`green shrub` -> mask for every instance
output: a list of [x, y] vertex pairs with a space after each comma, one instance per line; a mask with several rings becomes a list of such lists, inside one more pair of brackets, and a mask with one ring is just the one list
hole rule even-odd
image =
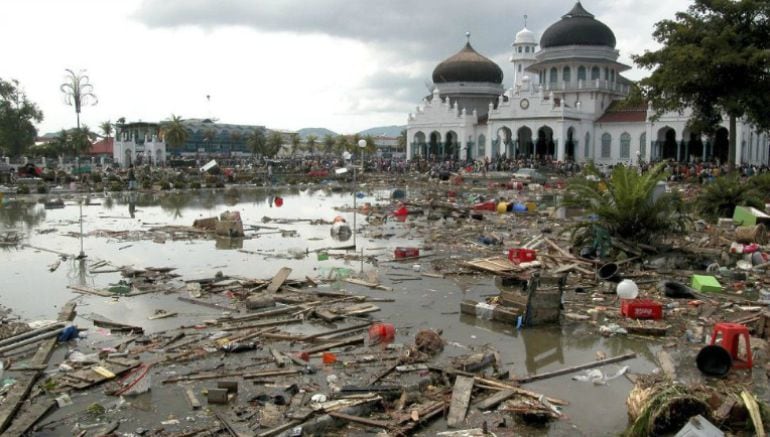
[[159, 183], [161, 190], [170, 190], [171, 188], [171, 183], [170, 183], [167, 181], [160, 181]]
[[29, 187], [25, 185], [20, 185], [17, 190], [17, 194], [29, 194], [30, 192], [30, 191]]
[[119, 181], [110, 181], [108, 185], [110, 191], [117, 192], [122, 191], [123, 189], [123, 184], [122, 182], [118, 180]]
[[142, 189], [149, 190], [150, 190], [153, 188], [153, 184], [151, 179], [147, 178], [142, 180], [141, 185]]
[[190, 187], [192, 189], [200, 189], [201, 187], [201, 183], [197, 181], [193, 181], [195, 182], [191, 182]]
[[90, 176], [91, 181], [96, 184], [102, 182], [102, 177], [100, 173], [92, 173]]
[[654, 193], [658, 182], [665, 179], [663, 164], [659, 164], [643, 175], [638, 175], [636, 168], [619, 165], [614, 168], [610, 177], [605, 181], [598, 182], [587, 179], [584, 174], [594, 174], [598, 176], [598, 171], [592, 165], [586, 168], [583, 174], [570, 180], [568, 191], [563, 204], [569, 207], [585, 208], [586, 212], [596, 217], [596, 223], [589, 220], [577, 224], [573, 230], [573, 238], [576, 243], [582, 243], [578, 239], [589, 237], [585, 231], [594, 229], [596, 224], [605, 229], [609, 235], [646, 243], [653, 242], [659, 238], [668, 234], [684, 232], [691, 220], [687, 214], [684, 202], [677, 194], [665, 193], [654, 199]]
[[220, 181], [218, 181], [215, 183], [215, 187], [218, 188], [224, 188], [225, 186], [224, 182]]
[[181, 180], [176, 180], [173, 185], [175, 189], [183, 189], [187, 188], [187, 185], [185, 181]]
[[751, 206], [763, 210], [764, 204], [762, 197], [753, 184], [746, 183], [742, 181], [740, 175], [734, 174], [715, 178], [712, 182], [706, 184], [696, 200], [696, 207], [701, 216], [713, 221], [721, 217], [732, 217], [734, 211], [736, 206]]
[[42, 194], [44, 194], [48, 192], [48, 188], [47, 184], [43, 183], [39, 183], [36, 188], [37, 193]]

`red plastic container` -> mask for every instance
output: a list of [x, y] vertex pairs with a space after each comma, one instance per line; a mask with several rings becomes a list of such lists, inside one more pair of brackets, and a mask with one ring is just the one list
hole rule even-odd
[[525, 262], [531, 262], [537, 259], [536, 250], [518, 248], [514, 248], [509, 250], [508, 255], [509, 260], [517, 264]]
[[369, 339], [372, 344], [383, 343], [390, 343], [394, 340], [395, 336], [395, 328], [393, 324], [389, 323], [376, 323], [369, 327]]
[[479, 203], [475, 205], [471, 208], [475, 211], [495, 211], [496, 209], [496, 203], [493, 201], [489, 201], [487, 202]]
[[413, 258], [419, 256], [419, 249], [414, 247], [397, 247], [394, 252], [395, 259]]
[[337, 359], [336, 354], [329, 352], [324, 352], [322, 355], [322, 362], [325, 364], [332, 364], [336, 363]]
[[662, 318], [662, 305], [656, 301], [639, 299], [622, 299], [621, 308], [621, 314], [626, 317], [636, 319], [653, 319], [657, 320]]

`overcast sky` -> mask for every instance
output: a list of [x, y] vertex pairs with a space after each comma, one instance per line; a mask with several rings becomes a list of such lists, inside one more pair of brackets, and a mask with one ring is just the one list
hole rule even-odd
[[[188, 118], [214, 117], [225, 123], [265, 125], [269, 128], [294, 130], [306, 127], [325, 127], [340, 133], [352, 133], [374, 126], [406, 123], [406, 117], [427, 93], [425, 83], [436, 65], [462, 48], [466, 31], [471, 33], [471, 45], [503, 67], [505, 87], [511, 87], [510, 45], [528, 15], [528, 27], [539, 35], [573, 6], [574, 0], [387, 0], [1, 0], [0, 5], [0, 79], [18, 79], [26, 93], [44, 112], [41, 134], [75, 126], [74, 108], [66, 106], [59, 88], [66, 68], [87, 71], [99, 103], [82, 109], [81, 120], [95, 130], [105, 121], [124, 117], [128, 120], [161, 121], [173, 114]], [[655, 47], [651, 35], [654, 23], [690, 6], [689, 0], [585, 0], [582, 5], [615, 32], [621, 61], [631, 65], [630, 55]], [[638, 80], [644, 73], [635, 69], [625, 75]]]

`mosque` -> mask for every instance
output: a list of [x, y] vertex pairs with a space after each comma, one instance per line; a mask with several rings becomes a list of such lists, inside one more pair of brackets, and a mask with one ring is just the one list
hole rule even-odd
[[[525, 28], [516, 34], [510, 59], [513, 69], [511, 87], [506, 89], [503, 71], [496, 63], [476, 51], [468, 41], [460, 51], [437, 65], [432, 74], [433, 90], [407, 119], [407, 158], [464, 159], [495, 159], [502, 156], [609, 164], [646, 162], [670, 159], [682, 162], [703, 161], [727, 162], [729, 147], [729, 130], [722, 125], [712, 137], [687, 129], [690, 111], [666, 113], [654, 121], [652, 107], [621, 104], [630, 91], [632, 82], [621, 74], [631, 66], [619, 62], [614, 32], [577, 2], [572, 9], [544, 31], [538, 42], [535, 32]], [[736, 162], [741, 163], [768, 164], [768, 137], [744, 121], [738, 119]]]

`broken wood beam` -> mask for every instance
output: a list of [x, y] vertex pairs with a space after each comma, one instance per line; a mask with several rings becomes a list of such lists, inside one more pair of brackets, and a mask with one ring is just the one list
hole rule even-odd
[[346, 346], [364, 343], [364, 337], [360, 337], [356, 338], [327, 344], [308, 349], [303, 351], [309, 354], [312, 354], [329, 350], [330, 349]]
[[333, 411], [326, 414], [330, 416], [347, 421], [364, 425], [371, 427], [384, 429], [388, 430], [392, 428], [390, 423], [347, 414]]
[[501, 403], [506, 400], [514, 396], [516, 392], [512, 390], [502, 390], [480, 401], [476, 404], [476, 408], [482, 411], [487, 410], [493, 408]]
[[571, 373], [581, 370], [593, 368], [629, 359], [635, 358], [637, 354], [632, 352], [622, 355], [605, 359], [567, 368], [526, 377], [516, 378], [515, 381], [519, 383], [526, 383]]
[[464, 422], [471, 396], [474, 384], [474, 378], [460, 375], [456, 377], [451, 400], [449, 414], [447, 420], [447, 426], [450, 428], [457, 428]]

